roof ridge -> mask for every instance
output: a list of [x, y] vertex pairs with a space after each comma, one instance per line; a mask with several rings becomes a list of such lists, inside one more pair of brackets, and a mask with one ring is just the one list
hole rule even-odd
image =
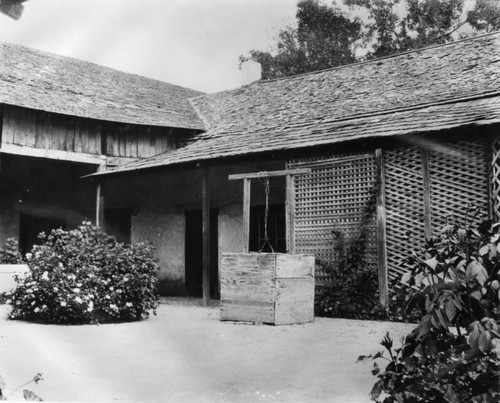
[[406, 51], [385, 56], [378, 58], [332, 67], [324, 69], [287, 76], [268, 79], [264, 79], [256, 81], [257, 84], [264, 84], [279, 81], [293, 79], [300, 77], [311, 75], [319, 74], [330, 71], [338, 70], [346, 68], [351, 68], [354, 66], [370, 64], [379, 62], [383, 60], [395, 58], [414, 53], [432, 49], [455, 45], [459, 43], [476, 40], [486, 37], [500, 35], [500, 31], [493, 32], [462, 39], [442, 44], [433, 45], [421, 48]]

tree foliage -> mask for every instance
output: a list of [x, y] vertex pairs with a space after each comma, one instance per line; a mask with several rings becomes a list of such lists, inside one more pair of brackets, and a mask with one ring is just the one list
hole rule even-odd
[[465, 9], [465, 0], [334, 0], [331, 6], [323, 3], [319, 0], [299, 0], [297, 5], [296, 20], [296, 27], [289, 26], [278, 31], [276, 45], [272, 51], [258, 50], [251, 50], [248, 56], [240, 56], [240, 63], [251, 60], [261, 63], [263, 79], [267, 79], [298, 74], [325, 69], [368, 59], [382, 57], [401, 52], [449, 42], [462, 37], [492, 32], [500, 29], [500, 2], [489, 0], [476, 0], [473, 7]]

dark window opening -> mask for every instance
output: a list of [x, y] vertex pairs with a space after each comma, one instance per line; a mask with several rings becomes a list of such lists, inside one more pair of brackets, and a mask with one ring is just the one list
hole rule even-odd
[[40, 240], [38, 237], [41, 232], [44, 232], [48, 236], [53, 229], [60, 229], [58, 228], [66, 229], [67, 225], [65, 220], [58, 218], [51, 218], [35, 216], [22, 213], [20, 217], [19, 249], [23, 255], [30, 251], [34, 245], [41, 244]]
[[266, 227], [266, 223], [265, 206], [252, 206], [250, 213], [250, 229], [249, 250], [253, 252], [269, 252], [286, 253], [286, 220], [285, 205], [280, 204], [278, 205], [270, 205], [267, 217], [267, 242], [265, 237]]

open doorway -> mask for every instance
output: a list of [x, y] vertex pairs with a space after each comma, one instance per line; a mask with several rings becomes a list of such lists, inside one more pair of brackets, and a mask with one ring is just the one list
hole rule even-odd
[[[187, 296], [198, 297], [202, 297], [203, 291], [203, 240], [202, 231], [203, 225], [202, 214], [202, 210], [191, 210], [185, 212], [186, 225], [185, 236], [185, 291]], [[210, 232], [209, 236], [210, 242], [210, 298], [219, 298], [218, 254], [218, 209], [212, 209], [210, 212]]]
[[43, 231], [47, 236], [51, 231], [53, 229], [57, 229], [59, 228], [66, 229], [67, 225], [66, 221], [60, 218], [36, 216], [23, 213], [20, 213], [20, 220], [19, 249], [23, 255], [31, 250], [34, 245], [40, 243], [38, 236]]

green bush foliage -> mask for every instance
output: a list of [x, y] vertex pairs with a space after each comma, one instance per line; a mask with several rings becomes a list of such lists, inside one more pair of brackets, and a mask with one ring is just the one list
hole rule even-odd
[[8, 238], [4, 246], [0, 248], [0, 264], [19, 264], [24, 263], [21, 253], [19, 251], [19, 246], [17, 241], [13, 238]]
[[372, 399], [386, 403], [399, 402], [500, 402], [500, 360], [495, 347], [495, 340], [500, 338], [498, 322], [500, 318], [500, 224], [489, 220], [475, 226], [477, 210], [470, 206], [462, 222], [456, 220], [443, 228], [439, 236], [426, 241], [423, 256], [413, 255], [408, 259], [413, 269], [402, 277], [401, 282], [415, 289], [410, 302], [422, 311], [422, 318], [416, 328], [402, 340], [401, 348], [394, 348], [392, 339], [387, 335], [381, 343], [390, 356], [386, 358], [383, 351], [370, 356], [361, 356], [359, 360], [385, 358], [390, 362], [383, 371], [374, 363], [373, 374], [379, 377], [372, 390]]
[[356, 319], [387, 319], [387, 312], [379, 305], [378, 292], [378, 275], [376, 270], [366, 264], [366, 247], [368, 232], [362, 228], [358, 236], [347, 242], [344, 235], [341, 231], [334, 231], [335, 242], [334, 247], [335, 261], [331, 262], [318, 260], [316, 265], [330, 276], [332, 285], [321, 291], [317, 291], [315, 298], [315, 315], [320, 316]]
[[10, 318], [46, 323], [71, 324], [101, 323], [139, 320], [148, 317], [151, 311], [155, 312], [158, 302], [156, 273], [158, 269], [152, 247], [145, 244], [123, 245], [87, 221], [76, 229], [68, 231], [60, 229], [54, 230], [47, 236], [40, 234], [42, 244], [34, 246], [31, 252], [26, 255], [29, 271], [26, 275], [16, 278], [17, 286], [10, 296], [11, 311]]

